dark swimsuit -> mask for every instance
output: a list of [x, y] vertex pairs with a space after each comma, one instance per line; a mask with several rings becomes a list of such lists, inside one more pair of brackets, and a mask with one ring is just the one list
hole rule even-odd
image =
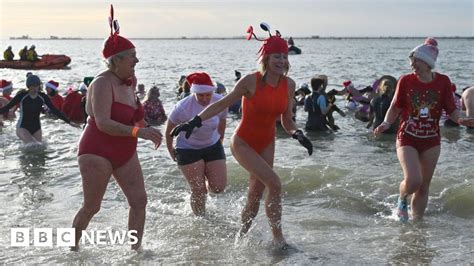
[[[79, 142], [78, 156], [85, 154], [91, 154], [103, 157], [110, 161], [114, 169], [121, 167], [131, 159], [136, 152], [137, 142], [137, 138], [129, 136], [113, 136], [99, 130], [93, 117], [89, 117], [87, 124]], [[113, 89], [112, 91], [113, 102], [111, 108], [111, 119], [122, 124], [133, 126], [144, 118], [144, 110], [137, 96], [137, 109], [135, 109], [129, 105], [114, 101]]]
[[39, 91], [37, 96], [33, 98], [30, 95], [27, 90], [22, 90], [16, 94], [14, 98], [6, 105], [0, 109], [0, 114], [8, 112], [12, 108], [17, 104], [20, 103], [20, 116], [17, 124], [17, 128], [24, 128], [29, 131], [32, 135], [41, 129], [40, 119], [40, 115], [44, 109], [43, 110], [43, 105], [48, 106], [50, 111], [59, 118], [69, 124], [69, 119], [57, 109], [54, 106], [47, 95]]
[[[314, 91], [313, 90], [312, 94], [305, 99], [305, 108], [308, 112], [308, 116], [307, 121], [305, 125], [305, 129], [310, 131], [323, 130], [321, 131], [328, 130], [327, 124], [326, 115], [323, 114], [320, 107], [317, 102], [318, 99], [321, 95]], [[324, 99], [326, 99], [326, 103], [328, 103], [327, 98]]]
[[[389, 108], [392, 100], [392, 98], [384, 94], [380, 95], [377, 95], [371, 100], [370, 107], [374, 114], [374, 120], [373, 127], [374, 129], [380, 125], [382, 123]], [[397, 117], [397, 120], [393, 123], [392, 124], [388, 130], [384, 131], [384, 133], [388, 133], [393, 134], [397, 132], [399, 122]]]

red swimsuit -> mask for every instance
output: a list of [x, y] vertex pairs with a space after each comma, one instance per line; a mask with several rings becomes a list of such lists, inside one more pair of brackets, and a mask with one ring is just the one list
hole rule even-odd
[[[86, 127], [80, 139], [79, 143], [78, 156], [85, 154], [91, 154], [103, 157], [110, 161], [114, 169], [118, 168], [128, 162], [136, 152], [137, 142], [137, 138], [129, 136], [113, 136], [103, 132], [98, 129], [93, 117], [90, 117]], [[133, 126], [144, 118], [144, 111], [140, 102], [137, 97], [137, 110], [126, 104], [115, 102], [113, 97], [113, 102], [111, 108], [111, 119], [115, 121], [126, 125]]]
[[262, 87], [261, 81], [262, 77], [258, 71], [256, 74], [256, 88], [255, 93], [251, 98], [243, 97], [242, 104], [242, 119], [235, 133], [259, 154], [274, 141], [276, 130], [276, 117], [285, 112], [288, 106], [288, 85], [287, 78], [282, 78], [276, 88], [264, 83]]

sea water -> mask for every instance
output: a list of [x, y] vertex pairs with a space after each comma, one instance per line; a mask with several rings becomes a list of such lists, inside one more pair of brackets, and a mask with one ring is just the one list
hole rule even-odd
[[[369, 264], [404, 263], [467, 264], [474, 262], [474, 186], [474, 135], [463, 129], [442, 128], [441, 155], [432, 181], [425, 219], [418, 223], [399, 224], [394, 213], [402, 171], [396, 157], [394, 136], [384, 136], [376, 141], [369, 130], [349, 112], [346, 117], [335, 116], [340, 131], [331, 134], [307, 133], [315, 148], [314, 155], [308, 156], [305, 149], [281, 130], [276, 135], [275, 169], [283, 183], [283, 231], [288, 241], [295, 249], [286, 253], [274, 252], [271, 247], [271, 233], [262, 207], [247, 237], [236, 238], [240, 223], [240, 215], [246, 199], [248, 174], [231, 155], [229, 148], [230, 137], [239, 121], [237, 116], [229, 115], [224, 145], [227, 156], [228, 184], [225, 192], [207, 198], [207, 216], [195, 218], [190, 207], [190, 189], [176, 165], [170, 158], [164, 144], [156, 151], [150, 141], [139, 140], [138, 151], [148, 195], [147, 214], [142, 252], [132, 252], [127, 245], [96, 246], [86, 245], [76, 254], [63, 247], [10, 247], [10, 229], [17, 227], [35, 228], [48, 227], [56, 228], [69, 227], [83, 200], [81, 182], [76, 158], [77, 142], [82, 130], [71, 127], [58, 120], [42, 118], [43, 135], [47, 144], [45, 149], [25, 150], [15, 133], [15, 122], [7, 122], [0, 135], [0, 247], [0, 261], [7, 263], [184, 263], [248, 264], [253, 263], [316, 264]], [[213, 80], [224, 83], [229, 91], [234, 85], [234, 69], [246, 74], [257, 70], [256, 54], [259, 44], [253, 40], [135, 40], [139, 62], [136, 67], [137, 78], [147, 89], [156, 84], [161, 90], [161, 98], [168, 115], [175, 103], [176, 84], [181, 75], [197, 71], [207, 71]], [[329, 78], [329, 88], [341, 89], [342, 81], [349, 79], [362, 86], [371, 85], [375, 79], [385, 74], [396, 76], [411, 72], [407, 56], [412, 48], [422, 43], [424, 39], [295, 39], [296, 44], [304, 53], [300, 55], [289, 56], [291, 67], [289, 74], [298, 84], [309, 81], [314, 74], [326, 74]], [[33, 71], [45, 82], [51, 79], [58, 81], [63, 92], [70, 84], [77, 87], [84, 76], [93, 76], [105, 68], [101, 58], [102, 40], [1, 40], [1, 48], [11, 44], [15, 51], [26, 45], [35, 44], [39, 54], [66, 54], [72, 58], [70, 69]], [[437, 71], [447, 74], [459, 89], [472, 84], [474, 73], [474, 41], [470, 39], [440, 39]], [[125, 230], [127, 225], [128, 205], [122, 191], [112, 179], [107, 189], [100, 211], [89, 224], [89, 230]], [[26, 70], [0, 69], [0, 78], [13, 81], [15, 89], [24, 88]], [[306, 114], [298, 107], [296, 123], [304, 128]], [[344, 110], [343, 98], [338, 98], [337, 105]]]

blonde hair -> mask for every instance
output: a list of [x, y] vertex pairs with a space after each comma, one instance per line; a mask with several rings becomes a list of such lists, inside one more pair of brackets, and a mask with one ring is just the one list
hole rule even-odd
[[387, 78], [380, 80], [380, 82], [378, 88], [380, 94], [392, 94], [395, 92], [395, 88], [396, 84], [391, 80]]
[[[266, 72], [268, 68], [268, 64], [271, 54], [264, 54], [260, 60], [260, 66], [259, 71], [263, 77]], [[287, 61], [286, 71], [284, 74], [286, 77], [288, 74], [288, 72], [290, 68], [290, 64], [288, 60]]]

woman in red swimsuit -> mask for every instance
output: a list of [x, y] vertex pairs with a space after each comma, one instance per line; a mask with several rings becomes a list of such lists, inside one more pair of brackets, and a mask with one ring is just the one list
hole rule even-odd
[[[147, 128], [139, 128], [143, 123], [144, 111], [136, 96], [133, 88], [136, 83], [134, 76], [134, 68], [138, 60], [136, 56], [135, 46], [127, 39], [118, 35], [118, 28], [113, 35], [111, 25], [111, 35], [104, 44], [102, 52], [108, 63], [108, 70], [98, 74], [90, 85], [87, 97], [86, 110], [89, 116], [88, 122], [79, 142], [78, 161], [82, 178], [84, 199], [83, 205], [74, 218], [73, 225], [76, 231], [76, 246], [71, 250], [77, 250], [82, 230], [85, 230], [92, 217], [99, 211], [102, 199], [111, 176], [113, 175], [126, 197], [130, 207], [128, 224], [130, 230], [136, 230], [137, 243], [132, 245], [132, 250], [140, 247], [145, 219], [145, 209], [147, 201], [142, 171], [136, 152], [137, 138], [153, 140], [156, 148], [160, 145], [162, 137], [160, 131], [151, 127]], [[111, 19], [113, 22], [113, 10], [111, 6]]]
[[[239, 80], [232, 92], [219, 101], [210, 105], [192, 120], [186, 123], [178, 125], [171, 134], [176, 136], [182, 131], [186, 131], [189, 137], [194, 127], [200, 127], [202, 121], [212, 117], [242, 98], [242, 119], [231, 140], [231, 149], [236, 160], [250, 173], [247, 203], [242, 212], [242, 221], [241, 234], [246, 234], [258, 212], [261, 199], [266, 188], [267, 194], [265, 201], [265, 209], [273, 235], [273, 244], [278, 248], [286, 249], [288, 246], [282, 232], [281, 223], [282, 208], [281, 203], [281, 193], [282, 187], [280, 179], [273, 169], [275, 146], [275, 126], [276, 118], [280, 115], [282, 124], [285, 130], [307, 148], [311, 156], [313, 148], [311, 143], [297, 127], [292, 119], [293, 114], [292, 110], [295, 87], [295, 82], [286, 75], [289, 69], [287, 42], [277, 35], [264, 40], [259, 56], [261, 71], [250, 74]], [[254, 36], [252, 27], [249, 27], [249, 39]]]
[[389, 129], [391, 124], [395, 121], [399, 115], [401, 119], [397, 134], [397, 155], [403, 170], [404, 178], [399, 187], [400, 193], [397, 206], [399, 219], [404, 222], [408, 220], [408, 196], [412, 193], [411, 204], [413, 219], [422, 219], [427, 203], [430, 183], [440, 154], [440, 140], [439, 121], [443, 108], [452, 119], [465, 126], [474, 126], [474, 119], [459, 119], [460, 115], [454, 104], [451, 82], [447, 76], [433, 71], [438, 54], [437, 41], [432, 38], [427, 38], [424, 44], [418, 46], [412, 50], [409, 56], [413, 73], [401, 77], [398, 83], [394, 97], [383, 122], [374, 130], [375, 137]]

